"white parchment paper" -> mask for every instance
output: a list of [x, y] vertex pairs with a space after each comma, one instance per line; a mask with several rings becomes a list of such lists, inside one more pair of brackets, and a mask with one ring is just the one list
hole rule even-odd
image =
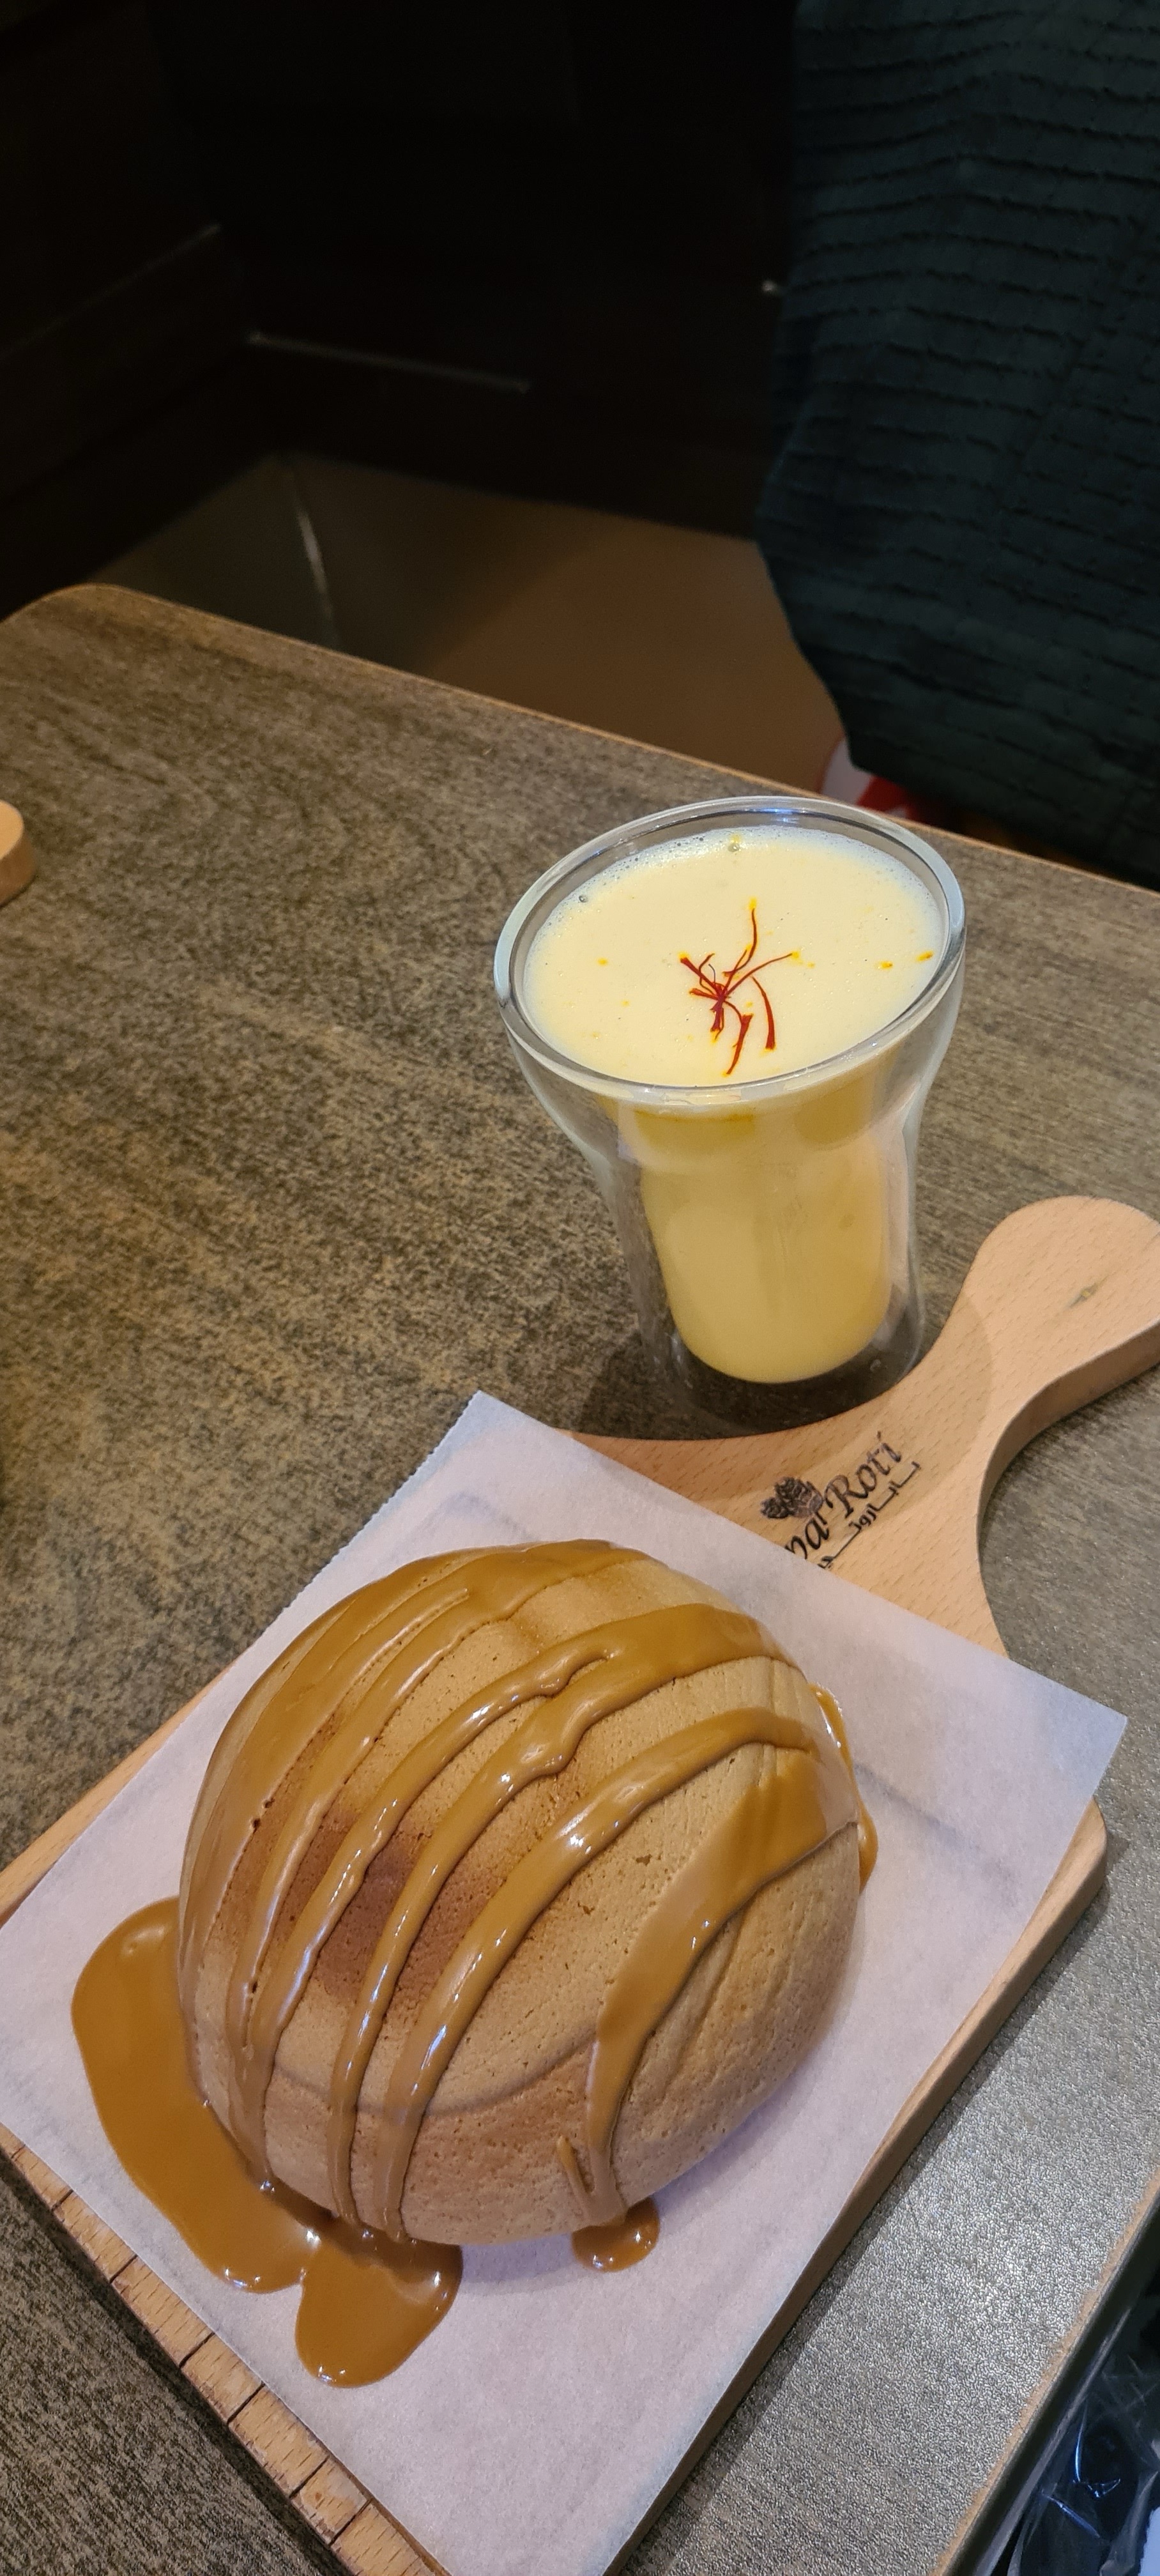
[[[1003, 1963], [1055, 1871], [1123, 1729], [1117, 1715], [856, 1589], [480, 1395], [421, 1469], [234, 1666], [0, 1931], [0, 2118], [51, 2165], [246, 2362], [454, 2576], [600, 2576], [662, 2490], [836, 2217], [910, 2093]], [[176, 1888], [187, 1825], [210, 1749], [239, 1697], [280, 1647], [330, 1601], [415, 1556], [459, 1545], [596, 1535], [638, 1546], [715, 1585], [767, 1624], [808, 1673], [837, 1692], [880, 1843], [843, 1992], [826, 2034], [797, 2075], [719, 2151], [663, 2194], [659, 2248], [639, 2268], [603, 2278], [578, 2268], [563, 2237], [467, 2253], [462, 2290], [446, 2321], [389, 2381], [353, 2392], [327, 2388], [303, 2371], [293, 2345], [297, 2291], [251, 2296], [213, 2279], [123, 2173], [100, 2130], [70, 2027], [71, 1989], [92, 1948], [128, 1912]]]

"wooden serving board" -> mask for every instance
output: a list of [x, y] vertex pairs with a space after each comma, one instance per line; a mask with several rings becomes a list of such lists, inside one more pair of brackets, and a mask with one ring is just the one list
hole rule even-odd
[[[939, 1341], [906, 1379], [871, 1404], [793, 1432], [687, 1443], [591, 1439], [585, 1444], [820, 1565], [998, 1652], [1004, 1652], [985, 1597], [977, 1549], [982, 1510], [1004, 1466], [1039, 1429], [1160, 1361], [1160, 1226], [1118, 1203], [1074, 1198], [1040, 1202], [1011, 1215], [983, 1244]], [[37, 2156], [0, 2128], [0, 2146], [94, 2265], [354, 2576], [419, 2576], [432, 2562], [230, 2351]], [[845, 2207], [700, 2438], [710, 2440], [931, 2122], [1098, 1889], [1105, 1871], [1106, 1829], [1092, 1802], [1056, 1876], [1004, 1967], [910, 2098]], [[0, 1923], [10, 1915], [68, 1846], [189, 1713], [183, 1708], [0, 1873]]]

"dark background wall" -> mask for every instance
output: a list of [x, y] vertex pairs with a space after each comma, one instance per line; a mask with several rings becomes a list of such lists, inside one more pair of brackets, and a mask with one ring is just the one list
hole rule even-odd
[[495, 6], [268, 0], [0, 0], [0, 609], [89, 571], [273, 444], [747, 534], [766, 455], [769, 351], [787, 250], [789, 0], [693, 0], [667, 9], [594, 0], [502, 0]]

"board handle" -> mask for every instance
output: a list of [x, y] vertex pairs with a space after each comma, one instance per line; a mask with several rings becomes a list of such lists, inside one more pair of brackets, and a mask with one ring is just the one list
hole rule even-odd
[[940, 1409], [970, 1391], [979, 1414], [961, 1463], [970, 1463], [977, 1482], [976, 1515], [980, 1515], [1003, 1469], [1026, 1441], [1051, 1423], [1160, 1361], [1160, 1226], [1135, 1208], [1109, 1201], [1074, 1198], [1034, 1202], [1003, 1220], [981, 1246], [942, 1334], [913, 1377], [927, 1404]]
[[913, 1450], [923, 1469], [894, 1510], [842, 1557], [841, 1574], [978, 1642], [1003, 1651], [983, 1586], [978, 1537], [985, 1506], [1005, 1466], [1039, 1430], [1160, 1361], [1160, 1227], [1139, 1211], [1116, 1203], [1075, 1198], [1036, 1202], [1012, 1214], [983, 1242], [942, 1334], [917, 1368], [873, 1410], [897, 1426], [896, 1447]]

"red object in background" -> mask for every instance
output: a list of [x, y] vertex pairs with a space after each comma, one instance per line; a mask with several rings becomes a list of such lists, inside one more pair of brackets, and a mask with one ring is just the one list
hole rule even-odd
[[844, 736], [830, 755], [817, 792], [840, 801], [907, 821], [931, 824], [948, 824], [950, 819], [947, 807], [936, 800], [915, 795], [896, 783], [865, 771], [853, 763]]

